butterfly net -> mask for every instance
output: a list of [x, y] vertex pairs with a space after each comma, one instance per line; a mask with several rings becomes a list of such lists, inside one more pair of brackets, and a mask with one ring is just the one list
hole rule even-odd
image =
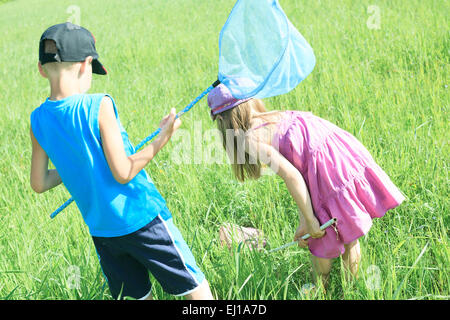
[[312, 48], [304, 38], [288, 19], [277, 0], [238, 0], [221, 31], [219, 38], [219, 80], [226, 85], [236, 99], [255, 98], [264, 98], [287, 93], [298, 85], [313, 70], [315, 63], [315, 58]]

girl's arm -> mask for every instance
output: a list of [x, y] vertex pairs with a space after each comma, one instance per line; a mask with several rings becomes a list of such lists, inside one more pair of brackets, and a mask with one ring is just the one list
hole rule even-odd
[[254, 155], [258, 155], [258, 159], [262, 162], [270, 166], [273, 171], [282, 178], [286, 185], [288, 190], [295, 201], [300, 211], [300, 225], [305, 224], [307, 229], [307, 233], [310, 233], [312, 238], [320, 238], [326, 233], [320, 229], [320, 224], [314, 214], [310, 197], [307, 186], [302, 175], [297, 169], [272, 146], [258, 140], [250, 138], [248, 141], [249, 152], [253, 152]]
[[30, 183], [33, 190], [38, 193], [42, 193], [60, 184], [62, 181], [57, 171], [54, 169], [49, 170], [48, 165], [49, 159], [46, 153], [43, 149], [39, 144], [34, 135], [30, 127], [30, 133], [32, 144], [32, 155], [31, 166]]
[[125, 184], [132, 180], [153, 158], [164, 146], [169, 140], [181, 123], [180, 119], [175, 119], [175, 109], [172, 109], [170, 114], [163, 118], [160, 124], [161, 130], [160, 134], [146, 147], [140, 151], [130, 156], [126, 155], [119, 127], [117, 122], [113, 104], [111, 99], [106, 96], [102, 99], [99, 114], [99, 126], [103, 149], [104, 153], [113, 176], [120, 184]]

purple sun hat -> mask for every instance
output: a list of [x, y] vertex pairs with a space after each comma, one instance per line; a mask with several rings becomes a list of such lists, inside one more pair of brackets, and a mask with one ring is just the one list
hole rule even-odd
[[214, 120], [216, 115], [230, 109], [235, 107], [251, 99], [252, 98], [242, 99], [237, 99], [233, 97], [229, 89], [223, 84], [220, 84], [212, 90], [209, 94], [207, 100], [208, 104], [211, 109], [211, 116]]

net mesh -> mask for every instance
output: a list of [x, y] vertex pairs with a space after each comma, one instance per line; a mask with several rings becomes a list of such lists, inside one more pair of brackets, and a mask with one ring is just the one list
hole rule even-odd
[[312, 48], [304, 38], [287, 18], [277, 0], [238, 0], [228, 18], [219, 36], [219, 80], [228, 87], [235, 98], [240, 99], [251, 98], [264, 98], [286, 93], [294, 88], [313, 70], [315, 63], [315, 58]]

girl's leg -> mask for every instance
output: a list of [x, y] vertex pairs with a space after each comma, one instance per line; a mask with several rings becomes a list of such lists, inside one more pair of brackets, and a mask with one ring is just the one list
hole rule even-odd
[[343, 264], [347, 271], [349, 271], [352, 275], [356, 277], [357, 275], [358, 268], [360, 261], [361, 258], [359, 241], [357, 240], [356, 240], [348, 244], [344, 244], [345, 250], [344, 254], [342, 256]]
[[313, 270], [313, 275], [316, 285], [321, 281], [325, 289], [327, 288], [328, 284], [329, 275], [332, 267], [332, 259], [329, 259], [321, 258], [311, 255], [311, 258]]

